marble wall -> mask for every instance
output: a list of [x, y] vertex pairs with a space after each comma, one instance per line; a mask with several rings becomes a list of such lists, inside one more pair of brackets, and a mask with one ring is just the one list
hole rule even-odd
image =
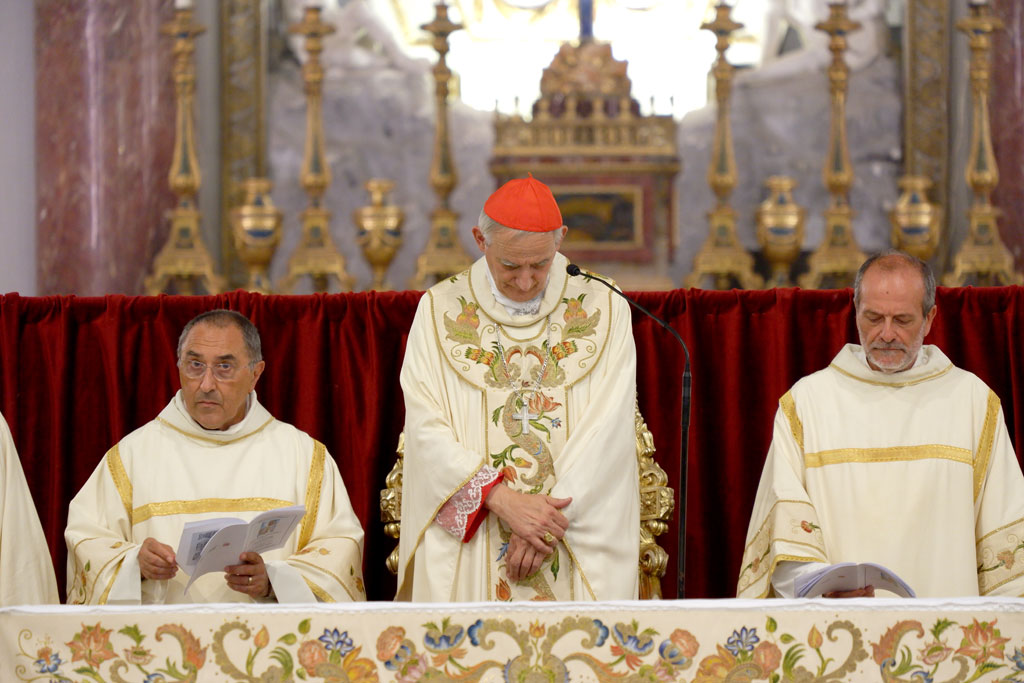
[[0, 100], [0, 148], [5, 152], [0, 157], [0, 206], [4, 207], [0, 225], [0, 293], [16, 292], [32, 296], [36, 291], [35, 236], [34, 81], [34, 68], [33, 5], [29, 2], [1, 2], [0, 7], [0, 92], [3, 96]]
[[170, 38], [160, 35], [160, 27], [174, 15], [171, 0], [94, 0], [74, 3], [63, 0], [36, 0], [36, 176], [38, 191], [38, 289], [40, 294], [71, 293], [94, 296], [113, 292], [140, 293], [147, 268], [168, 234], [164, 212], [175, 204], [166, 180], [171, 158], [174, 128], [174, 100], [170, 72]]
[[991, 113], [994, 150], [1000, 173], [1000, 183], [993, 195], [993, 203], [1003, 211], [1000, 227], [1001, 237], [1014, 255], [1018, 271], [1024, 269], [1024, 177], [1024, 4], [1018, 0], [996, 0], [993, 4], [993, 13], [1004, 21], [1005, 28], [995, 34], [994, 42], [993, 83], [991, 103]]

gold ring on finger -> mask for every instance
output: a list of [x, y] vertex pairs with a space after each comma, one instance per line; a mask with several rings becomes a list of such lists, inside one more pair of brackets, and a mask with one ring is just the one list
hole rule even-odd
[[545, 532], [543, 539], [545, 543], [549, 545], [553, 545], [556, 543], [556, 539], [551, 532]]

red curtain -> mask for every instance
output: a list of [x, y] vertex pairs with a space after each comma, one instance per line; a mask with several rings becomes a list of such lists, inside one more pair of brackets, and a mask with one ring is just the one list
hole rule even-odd
[[[395, 543], [384, 535], [378, 512], [378, 492], [393, 463], [404, 412], [398, 378], [408, 330], [420, 292], [298, 296], [266, 296], [237, 292], [213, 297], [0, 297], [0, 408], [11, 427], [63, 586], [66, 553], [62, 537], [69, 502], [111, 444], [157, 415], [178, 388], [175, 351], [179, 331], [192, 316], [211, 308], [228, 307], [248, 315], [261, 331], [267, 368], [256, 390], [270, 412], [324, 442], [337, 461], [356, 511], [367, 531], [365, 577], [370, 599], [391, 599], [395, 585], [383, 562]], [[685, 583], [688, 599], [733, 596], [748, 518], [767, 447], [778, 398], [800, 377], [825, 366], [844, 343], [857, 340], [849, 292], [788, 290], [716, 292], [693, 290], [635, 294], [638, 301], [677, 329], [688, 344], [692, 360], [693, 389], [688, 464]], [[939, 289], [939, 314], [927, 341], [938, 344], [957, 364], [978, 374], [1001, 398], [1011, 437], [1021, 428], [1024, 372], [1019, 356], [1024, 288]], [[634, 315], [640, 407], [655, 438], [658, 459], [673, 486], [678, 482], [682, 355], [673, 337], [638, 313]], [[666, 597], [676, 596], [676, 529], [660, 538], [671, 559], [664, 587]]]

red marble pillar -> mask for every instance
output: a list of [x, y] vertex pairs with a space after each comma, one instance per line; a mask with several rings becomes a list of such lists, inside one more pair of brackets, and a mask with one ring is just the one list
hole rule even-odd
[[168, 228], [165, 212], [175, 204], [167, 179], [173, 148], [175, 104], [171, 72], [171, 41], [160, 33], [161, 26], [173, 17], [173, 0], [36, 0], [36, 111], [38, 282], [39, 294], [72, 293], [82, 295], [142, 292], [142, 282], [154, 255], [166, 239]]
[[994, 35], [993, 73], [991, 109], [993, 144], [1000, 175], [999, 185], [993, 194], [993, 203], [1004, 212], [999, 224], [1001, 237], [1014, 256], [1018, 270], [1024, 270], [1024, 4], [1019, 0], [995, 0], [992, 4], [994, 14], [1003, 20], [1005, 28]]

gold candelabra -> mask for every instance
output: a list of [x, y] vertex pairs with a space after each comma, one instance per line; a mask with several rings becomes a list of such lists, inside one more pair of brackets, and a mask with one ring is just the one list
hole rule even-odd
[[384, 204], [385, 195], [394, 188], [394, 182], [388, 179], [376, 178], [368, 181], [365, 185], [371, 196], [371, 204], [360, 208], [353, 212], [353, 219], [358, 227], [357, 240], [373, 270], [373, 290], [387, 290], [385, 276], [389, 265], [402, 241], [400, 231], [401, 225], [404, 219], [404, 213], [399, 207]]
[[968, 36], [971, 54], [970, 67], [972, 109], [972, 131], [970, 152], [965, 175], [973, 194], [972, 204], [968, 211], [969, 232], [954, 260], [953, 270], [944, 276], [943, 283], [949, 286], [1022, 284], [1024, 279], [1014, 268], [1013, 258], [999, 236], [997, 222], [1000, 211], [991, 204], [990, 195], [998, 184], [999, 176], [992, 144], [988, 101], [991, 75], [992, 32], [1003, 28], [1003, 22], [992, 14], [988, 3], [970, 2], [968, 15], [957, 22], [957, 28]]
[[420, 27], [433, 35], [433, 47], [438, 53], [438, 60], [433, 70], [436, 110], [435, 133], [430, 178], [431, 185], [439, 199], [439, 205], [431, 214], [431, 230], [425, 250], [418, 258], [416, 272], [410, 286], [415, 289], [425, 289], [434, 281], [460, 272], [468, 267], [471, 261], [458, 240], [457, 227], [458, 214], [450, 209], [449, 197], [457, 182], [457, 175], [450, 148], [448, 113], [448, 97], [451, 72], [446, 63], [446, 55], [449, 50], [448, 35], [463, 27], [448, 19], [448, 8], [444, 2], [437, 2], [435, 6], [435, 17], [431, 22]]
[[714, 289], [727, 289], [737, 282], [744, 289], [755, 289], [763, 287], [763, 279], [753, 271], [753, 258], [740, 244], [736, 231], [737, 212], [729, 205], [729, 198], [737, 182], [737, 177], [729, 113], [730, 109], [731, 87], [735, 68], [725, 59], [725, 52], [731, 44], [730, 35], [744, 25], [730, 19], [731, 7], [721, 1], [716, 7], [716, 16], [713, 22], [703, 24], [701, 28], [716, 34], [716, 50], [718, 54], [712, 71], [716, 84], [717, 113], [707, 181], [716, 195], [716, 206], [709, 214], [709, 236], [695, 257], [693, 269], [687, 278], [686, 284], [690, 287], [701, 287], [705, 281], [711, 280]]
[[197, 283], [208, 293], [214, 294], [225, 290], [225, 281], [214, 271], [214, 262], [201, 237], [196, 197], [202, 179], [195, 149], [194, 118], [194, 100], [196, 76], [194, 61], [195, 37], [206, 31], [204, 27], [194, 22], [191, 8], [175, 9], [175, 18], [161, 28], [161, 33], [173, 37], [174, 63], [172, 73], [175, 86], [176, 110], [175, 147], [169, 174], [169, 186], [177, 196], [177, 206], [168, 212], [171, 227], [168, 239], [154, 259], [153, 273], [144, 279], [144, 288], [148, 294], [153, 295], [166, 291], [173, 283], [180, 294], [194, 294]]
[[322, 93], [324, 73], [320, 58], [323, 47], [323, 37], [335, 32], [334, 27], [322, 21], [320, 7], [306, 6], [302, 21], [289, 27], [289, 32], [305, 37], [304, 47], [308, 56], [302, 70], [307, 106], [305, 146], [300, 182], [309, 197], [309, 206], [301, 213], [302, 233], [299, 244], [290, 258], [287, 273], [278, 286], [279, 291], [291, 293], [299, 280], [307, 276], [311, 278], [315, 292], [328, 291], [331, 277], [335, 278], [341, 291], [350, 291], [354, 283], [353, 278], [347, 273], [344, 258], [335, 245], [329, 230], [331, 214], [323, 205], [323, 197], [331, 181], [330, 169], [326, 160], [322, 111]]
[[809, 270], [799, 279], [803, 288], [834, 288], [852, 286], [856, 272], [866, 257], [856, 245], [852, 228], [853, 212], [849, 204], [848, 194], [854, 179], [853, 167], [850, 160], [847, 136], [845, 107], [849, 76], [849, 69], [843, 56], [847, 46], [846, 36], [862, 27], [859, 23], [849, 19], [845, 2], [831, 2], [829, 6], [830, 15], [826, 21], [817, 24], [815, 28], [828, 33], [830, 37], [829, 49], [834, 57], [827, 71], [830, 85], [831, 110], [829, 144], [823, 174], [824, 182], [830, 193], [829, 204], [824, 213], [825, 227], [823, 242], [809, 258]]

